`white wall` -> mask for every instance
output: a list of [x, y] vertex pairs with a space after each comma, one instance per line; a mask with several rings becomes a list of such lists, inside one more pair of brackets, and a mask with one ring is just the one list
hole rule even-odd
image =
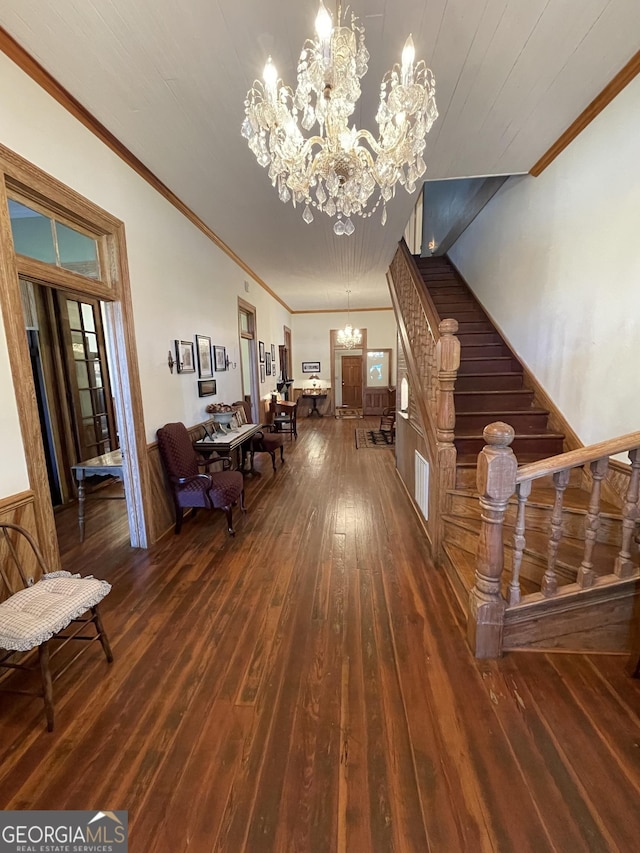
[[[330, 385], [331, 377], [330, 350], [330, 330], [343, 328], [347, 321], [347, 312], [329, 312], [314, 314], [293, 314], [292, 319], [292, 347], [293, 377], [297, 387], [308, 383], [308, 375], [303, 374], [301, 367], [303, 361], [321, 361], [321, 369], [319, 375], [324, 386]], [[393, 311], [389, 309], [384, 311], [351, 311], [350, 320], [353, 326], [367, 330], [367, 345], [368, 349], [391, 348], [393, 352], [392, 378], [395, 376], [396, 323]]]
[[456, 243], [449, 255], [520, 356], [539, 380], [585, 445], [640, 429], [639, 365], [640, 353], [640, 80], [638, 76], [539, 177], [511, 178]]
[[[0, 142], [125, 222], [127, 246], [147, 440], [154, 441], [156, 429], [167, 421], [180, 420], [190, 425], [204, 419], [204, 406], [211, 401], [232, 402], [242, 396], [238, 342], [237, 299], [239, 295], [257, 307], [258, 337], [268, 345], [283, 343], [283, 325], [291, 325], [289, 313], [253, 280], [248, 294], [244, 289], [245, 273], [162, 197], [13, 64], [7, 57], [0, 53]], [[0, 331], [0, 368], [2, 464], [0, 468], [0, 497], [29, 488], [4, 334]], [[219, 393], [214, 397], [197, 397], [197, 374], [170, 375], [166, 358], [175, 338], [193, 340], [195, 334], [210, 335], [214, 344], [224, 346], [236, 369], [215, 374]], [[261, 396], [267, 396], [271, 386], [268, 380], [261, 388]]]

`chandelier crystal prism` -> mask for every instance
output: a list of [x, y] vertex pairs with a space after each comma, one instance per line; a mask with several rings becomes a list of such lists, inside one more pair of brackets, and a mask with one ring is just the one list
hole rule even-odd
[[[303, 205], [303, 220], [309, 224], [315, 219], [312, 208], [336, 219], [333, 229], [336, 235], [350, 235], [355, 231], [352, 216], [369, 217], [382, 205], [381, 224], [386, 224], [386, 204], [394, 195], [398, 182], [411, 194], [427, 169], [422, 155], [426, 146], [425, 138], [438, 114], [435, 101], [435, 81], [431, 71], [422, 60], [416, 63], [412, 36], [407, 37], [400, 62], [384, 75], [380, 89], [380, 101], [377, 113], [378, 137], [348, 124], [361, 94], [360, 81], [368, 69], [369, 54], [365, 46], [364, 29], [352, 13], [348, 26], [338, 2], [336, 25], [321, 0], [316, 22], [316, 37], [305, 42], [298, 62], [296, 91], [282, 83], [270, 56], [265, 67], [262, 82], [256, 80], [247, 94], [242, 132], [260, 165], [266, 168], [282, 202]], [[304, 135], [315, 129], [315, 135]]]
[[344, 328], [338, 331], [336, 340], [338, 346], [348, 349], [352, 349], [361, 345], [362, 341], [362, 334], [359, 329], [353, 327], [350, 321], [350, 300], [349, 296], [351, 291], [347, 289], [347, 300], [348, 304], [347, 313], [347, 322]]

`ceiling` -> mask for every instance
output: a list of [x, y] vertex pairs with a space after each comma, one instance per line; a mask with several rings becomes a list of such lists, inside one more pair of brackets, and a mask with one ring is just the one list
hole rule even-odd
[[[330, 220], [318, 214], [309, 226], [302, 221], [301, 209], [283, 205], [240, 135], [246, 93], [271, 53], [284, 82], [294, 83], [297, 59], [304, 40], [312, 35], [318, 0], [171, 0], [2, 0], [0, 23], [38, 62], [180, 198], [293, 310], [344, 309], [349, 286], [352, 308], [390, 305], [384, 275], [415, 201], [401, 189], [388, 207], [388, 223], [382, 228], [378, 216], [356, 221], [355, 235], [335, 237]], [[371, 58], [354, 123], [374, 129], [379, 85], [385, 71], [398, 59], [408, 32], [413, 34], [417, 59], [424, 58], [435, 74], [439, 117], [426, 140], [427, 180], [526, 172], [638, 50], [638, 0], [353, 0], [352, 8], [362, 21]]]

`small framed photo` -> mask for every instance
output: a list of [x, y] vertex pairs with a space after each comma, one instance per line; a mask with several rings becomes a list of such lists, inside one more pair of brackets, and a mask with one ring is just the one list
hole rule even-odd
[[266, 362], [265, 361], [265, 347], [264, 342], [260, 341], [259, 342], [259, 361], [262, 363]]
[[226, 351], [225, 347], [221, 346], [213, 346], [214, 358], [214, 363], [215, 371], [217, 372], [226, 370]]
[[321, 368], [320, 362], [302, 362], [302, 373], [319, 373]]
[[211, 337], [200, 335], [195, 335], [199, 377], [203, 379], [213, 377], [213, 372], [211, 350]]
[[275, 375], [276, 354], [275, 349], [275, 345], [271, 343], [271, 358], [273, 367], [274, 375]]
[[265, 372], [268, 377], [272, 374], [272, 359], [271, 354], [268, 350], [265, 355]]
[[265, 363], [260, 363], [260, 382], [265, 384], [266, 378]]
[[205, 380], [198, 380], [198, 393], [199, 397], [203, 397], [217, 394], [216, 383], [216, 379], [207, 379]]
[[187, 341], [177, 340], [175, 341], [177, 373], [196, 373], [194, 354], [194, 345], [192, 341]]

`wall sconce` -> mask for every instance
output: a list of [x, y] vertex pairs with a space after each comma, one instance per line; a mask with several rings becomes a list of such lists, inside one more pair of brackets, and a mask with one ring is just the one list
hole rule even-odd
[[168, 357], [167, 361], [169, 369], [171, 374], [173, 374], [173, 372], [175, 361], [172, 353], [170, 349], [168, 352]]

